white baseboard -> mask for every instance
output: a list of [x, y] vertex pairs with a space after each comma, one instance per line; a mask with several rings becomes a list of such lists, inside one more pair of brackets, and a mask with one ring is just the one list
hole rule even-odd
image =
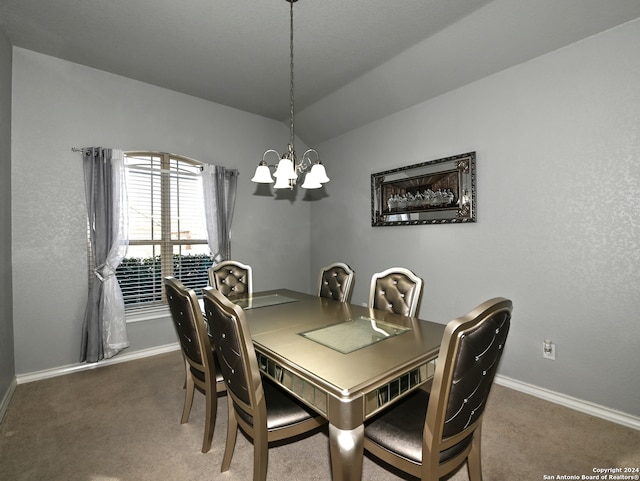
[[[543, 399], [550, 402], [612, 422], [629, 427], [640, 431], [640, 417], [635, 416], [549, 390], [500, 375], [496, 375], [495, 380], [496, 384]], [[16, 380], [6, 393], [0, 405], [0, 421], [8, 405], [16, 385], [59, 376], [75, 372], [93, 369], [122, 362], [130, 361], [168, 352], [180, 350], [178, 342], [166, 345], [138, 351], [127, 354], [121, 354], [113, 358], [95, 363], [80, 363], [16, 376]]]
[[17, 384], [21, 384], [46, 379], [81, 371], [89, 370], [119, 363], [148, 357], [173, 351], [180, 350], [180, 346], [178, 342], [174, 343], [147, 349], [136, 351], [129, 353], [122, 353], [112, 358], [93, 363], [79, 363], [35, 372], [16, 376]]
[[494, 381], [495, 383], [542, 399], [581, 412], [618, 424], [638, 430], [640, 430], [640, 417], [633, 416], [629, 414], [559, 393], [503, 376], [496, 375]]
[[16, 387], [17, 383], [16, 379], [14, 378], [8, 388], [5, 394], [0, 403], [0, 423], [3, 419]]

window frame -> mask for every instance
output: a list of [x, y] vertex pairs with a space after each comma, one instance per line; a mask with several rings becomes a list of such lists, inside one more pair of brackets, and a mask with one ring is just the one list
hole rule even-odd
[[[127, 243], [131, 246], [149, 246], [155, 250], [159, 245], [160, 251], [160, 300], [155, 300], [144, 302], [125, 304], [125, 312], [128, 322], [136, 322], [164, 317], [169, 314], [166, 295], [163, 285], [163, 279], [167, 276], [175, 276], [174, 263], [174, 250], [176, 246], [199, 245], [208, 245], [205, 226], [205, 238], [191, 239], [172, 238], [172, 205], [175, 195], [171, 187], [172, 177], [176, 172], [171, 162], [177, 162], [174, 166], [179, 168], [181, 163], [185, 163], [202, 171], [205, 163], [184, 156], [165, 152], [134, 150], [135, 151], [124, 151], [125, 159], [138, 158], [142, 160], [149, 160], [152, 164], [156, 158], [160, 163], [159, 169], [153, 168], [160, 173], [160, 238], [155, 238], [152, 230], [150, 239], [139, 239], [131, 240], [130, 235]], [[125, 168], [131, 168], [125, 161]], [[158, 292], [151, 288], [150, 293]]]

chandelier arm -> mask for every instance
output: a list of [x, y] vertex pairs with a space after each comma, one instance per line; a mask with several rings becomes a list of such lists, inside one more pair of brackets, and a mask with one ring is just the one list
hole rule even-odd
[[[301, 156], [299, 164], [298, 163], [297, 167], [300, 172], [304, 172], [308, 169], [310, 169], [313, 165], [319, 161], [319, 156], [318, 152], [314, 149], [309, 149]], [[311, 152], [315, 152], [316, 156], [316, 161], [314, 162], [309, 155]]]
[[319, 159], [319, 154], [316, 149], [311, 148], [304, 152], [304, 153], [302, 156], [303, 160], [304, 159], [306, 158], [310, 163], [314, 163], [313, 162], [309, 156], [308, 154], [312, 152], [316, 154], [316, 161], [320, 160]]
[[[263, 165], [267, 165], [266, 158], [267, 154], [271, 152], [275, 153], [278, 157], [278, 161], [281, 157], [279, 153], [279, 152], [273, 149], [268, 149], [263, 153], [262, 162]], [[275, 166], [269, 165], [269, 167], [273, 167]]]

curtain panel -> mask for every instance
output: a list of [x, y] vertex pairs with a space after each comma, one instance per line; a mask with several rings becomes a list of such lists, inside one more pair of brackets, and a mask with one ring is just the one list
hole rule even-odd
[[94, 276], [90, 284], [82, 331], [81, 361], [96, 362], [105, 358], [110, 358], [129, 346], [126, 330], [126, 321], [123, 297], [115, 274], [116, 270], [126, 253], [127, 243], [127, 213], [126, 178], [124, 168], [124, 156], [122, 150], [94, 147], [83, 149], [83, 165], [88, 221], [90, 252]]
[[230, 232], [235, 204], [237, 185], [238, 171], [234, 169], [227, 169], [223, 166], [203, 165], [202, 179], [203, 193], [208, 241], [214, 262], [218, 262], [230, 258]]

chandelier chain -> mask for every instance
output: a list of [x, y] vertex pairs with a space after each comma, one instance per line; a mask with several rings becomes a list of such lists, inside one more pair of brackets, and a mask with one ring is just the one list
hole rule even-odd
[[291, 147], [293, 150], [294, 140], [294, 59], [293, 30], [294, 26], [293, 21], [293, 5], [294, 1], [289, 0], [290, 6], [290, 141]]
[[[294, 125], [295, 110], [294, 105], [294, 29], [293, 4], [299, 0], [287, 0], [290, 4], [290, 141], [286, 152], [281, 156], [276, 150], [268, 149], [263, 153], [262, 160], [258, 165], [252, 181], [259, 183], [269, 184], [274, 182], [269, 169], [275, 167], [273, 175], [277, 179], [273, 189], [293, 188], [300, 175], [305, 174], [302, 189], [317, 189], [330, 180], [316, 150], [312, 148], [308, 149], [302, 154], [300, 162], [297, 161], [294, 145], [295, 136]], [[267, 164], [266, 157], [270, 152], [276, 154], [279, 158], [277, 166]], [[315, 154], [315, 162], [311, 155], [311, 154]]]

